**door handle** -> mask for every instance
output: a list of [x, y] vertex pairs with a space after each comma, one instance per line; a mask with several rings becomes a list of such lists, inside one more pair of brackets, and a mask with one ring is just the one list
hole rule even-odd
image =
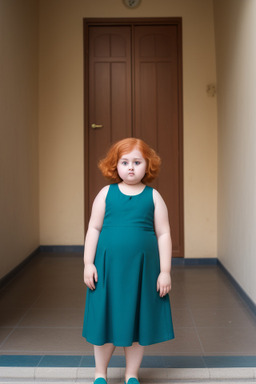
[[92, 125], [91, 123], [91, 128], [94, 129], [104, 128], [103, 127], [103, 125], [99, 125], [94, 123]]

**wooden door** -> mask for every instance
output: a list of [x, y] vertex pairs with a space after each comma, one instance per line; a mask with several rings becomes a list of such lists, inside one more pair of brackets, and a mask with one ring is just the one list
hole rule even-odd
[[131, 101], [131, 48], [130, 27], [109, 26], [107, 27], [97, 27], [91, 26], [89, 34], [89, 81], [88, 106], [89, 113], [88, 128], [88, 157], [89, 161], [86, 168], [89, 180], [88, 185], [88, 201], [90, 207], [94, 198], [99, 191], [106, 183], [98, 169], [97, 164], [99, 159], [103, 158], [107, 150], [113, 142], [132, 135], [132, 131], [131, 118], [132, 114]]
[[183, 182], [182, 119], [181, 44], [181, 19], [145, 20], [125, 20], [106, 23], [107, 22], [89, 20], [85, 21], [85, 80], [85, 197], [86, 223], [88, 220], [92, 202], [101, 187], [106, 184], [97, 167], [98, 160], [102, 158], [111, 144], [120, 139], [132, 136], [140, 138], [156, 149], [162, 159], [163, 164], [159, 178], [151, 185], [158, 189], [167, 203], [172, 231], [173, 249], [173, 257], [184, 257], [183, 222]]

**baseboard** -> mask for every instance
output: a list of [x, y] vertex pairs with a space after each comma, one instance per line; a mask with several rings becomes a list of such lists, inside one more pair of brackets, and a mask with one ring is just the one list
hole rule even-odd
[[79, 246], [81, 245], [42, 245], [39, 247], [39, 251], [43, 253], [83, 253], [84, 247], [83, 245]]
[[230, 273], [224, 266], [218, 258], [217, 260], [217, 264], [222, 270], [224, 272], [228, 279], [231, 283], [242, 298], [246, 303], [256, 317], [256, 305], [247, 294], [235, 279]]
[[0, 280], [0, 289], [7, 285], [28, 263], [37, 255], [38, 255], [40, 251], [38, 246], [29, 256], [27, 256], [25, 260], [24, 260], [14, 268], [7, 274], [3, 277]]
[[199, 265], [217, 265], [218, 261], [218, 259], [216, 258], [172, 258], [172, 265], [177, 266], [182, 265], [180, 266]]

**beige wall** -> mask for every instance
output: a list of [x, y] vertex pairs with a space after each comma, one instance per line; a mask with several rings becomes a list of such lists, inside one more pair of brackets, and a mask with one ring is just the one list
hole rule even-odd
[[206, 85], [216, 81], [213, 15], [212, 0], [142, 0], [140, 8], [130, 10], [124, 7], [121, 0], [77, 0], [72, 2], [68, 0], [40, 0], [40, 56], [39, 131], [40, 197], [40, 244], [83, 244], [85, 227], [84, 220], [83, 111], [83, 18], [98, 17], [169, 17], [178, 16], [183, 18], [184, 109], [184, 173], [185, 195], [185, 257], [216, 257], [217, 233], [217, 122], [216, 99], [206, 95]]
[[1, 83], [0, 88], [0, 221], [0, 278], [5, 275], [39, 246], [39, 213], [38, 190], [38, 132], [37, 128], [38, 74], [38, 11], [37, 3], [32, 0], [0, 0], [0, 45], [1, 49], [0, 68]]
[[256, 304], [256, 282], [255, 278], [256, 264], [256, 238], [255, 234], [256, 222], [256, 119], [255, 111], [256, 89], [256, 35], [255, 31], [256, 11], [256, 0], [215, 0], [216, 48], [217, 61], [218, 91], [219, 140], [218, 219], [218, 254], [221, 261]]
[[[83, 54], [82, 21], [84, 17], [164, 17], [181, 16], [183, 21], [184, 135], [185, 234], [185, 245], [186, 257], [216, 257], [217, 229], [216, 221], [217, 157], [217, 126], [216, 99], [208, 97], [205, 91], [207, 83], [215, 83], [215, 59], [212, 0], [157, 0], [143, 0], [139, 8], [132, 11], [123, 7], [121, 0], [78, 0], [72, 3], [67, 0], [40, 0], [40, 24], [38, 18], [37, 2], [33, 0], [0, 0], [0, 42], [1, 52], [0, 73], [1, 77], [0, 98], [0, 245], [0, 278], [22, 261], [40, 244], [82, 244], [84, 236], [83, 145]], [[214, 10], [218, 82], [219, 155], [218, 162], [218, 256], [231, 273], [256, 303], [255, 272], [256, 268], [255, 249], [256, 205], [255, 156], [255, 87], [256, 47], [255, 24], [256, 4], [254, 0], [214, 0]], [[38, 67], [40, 88], [39, 97], [39, 138], [37, 128], [38, 114]], [[40, 171], [40, 188], [38, 188], [38, 167]], [[37, 31], [38, 24], [40, 28], [39, 47]], [[39, 227], [39, 199], [40, 203], [40, 232]]]

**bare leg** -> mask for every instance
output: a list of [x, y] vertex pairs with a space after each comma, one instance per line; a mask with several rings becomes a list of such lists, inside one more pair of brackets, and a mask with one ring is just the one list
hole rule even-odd
[[112, 355], [116, 347], [112, 344], [105, 344], [101, 346], [98, 346], [94, 345], [95, 368], [95, 379], [99, 378], [97, 377], [103, 377], [106, 381], [107, 379], [107, 368]]
[[134, 344], [130, 347], [124, 347], [125, 354], [126, 360], [126, 368], [125, 379], [126, 383], [128, 382], [129, 378], [133, 377], [137, 379], [138, 379], [138, 373], [143, 357], [144, 351], [144, 347], [140, 345], [137, 343], [132, 343]]

